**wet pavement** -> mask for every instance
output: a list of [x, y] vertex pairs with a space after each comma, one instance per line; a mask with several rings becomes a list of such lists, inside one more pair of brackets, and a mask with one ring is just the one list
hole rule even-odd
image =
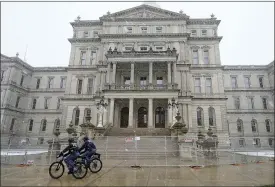
[[138, 169], [134, 169], [130, 167], [119, 167], [123, 166], [125, 161], [120, 160], [105, 164], [100, 172], [95, 174], [88, 172], [87, 176], [83, 179], [78, 180], [74, 178], [66, 173], [59, 179], [51, 179], [48, 173], [48, 166], [38, 166], [20, 167], [8, 165], [1, 165], [1, 186], [257, 186], [274, 184], [274, 161], [271, 161], [263, 163], [253, 163], [236, 166], [228, 165], [205, 167], [195, 169], [188, 167], [142, 167]]

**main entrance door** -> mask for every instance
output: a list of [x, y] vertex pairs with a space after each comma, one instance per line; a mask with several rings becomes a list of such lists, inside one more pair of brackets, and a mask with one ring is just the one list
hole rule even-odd
[[146, 128], [148, 124], [148, 118], [147, 120], [148, 116], [147, 118], [148, 114], [146, 113], [148, 113], [147, 109], [144, 107], [142, 107], [138, 109], [138, 128]]
[[156, 107], [155, 114], [155, 128], [165, 128], [165, 112], [164, 108], [160, 107], [158, 107], [157, 109]]
[[121, 118], [120, 127], [123, 128], [127, 128], [128, 127], [129, 113], [129, 108], [127, 107], [125, 107], [121, 109]]

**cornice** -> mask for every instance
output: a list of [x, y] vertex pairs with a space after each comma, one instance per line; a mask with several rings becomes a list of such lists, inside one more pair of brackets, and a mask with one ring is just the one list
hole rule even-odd
[[67, 72], [67, 67], [35, 67], [34, 70], [36, 72]]
[[210, 19], [188, 19], [187, 21], [187, 25], [216, 25], [214, 24], [219, 25], [221, 21], [222, 20], [219, 20], [208, 18]]
[[99, 20], [78, 20], [80, 21], [76, 20], [78, 21], [72, 22], [69, 23], [73, 26], [71, 27], [82, 27], [97, 26], [101, 26], [104, 24]]
[[265, 71], [267, 70], [268, 66], [257, 65], [253, 66], [255, 65], [241, 65], [237, 66], [223, 66], [223, 70], [226, 71], [238, 70], [239, 71], [257, 71], [261, 70], [260, 71], [264, 70]]
[[[18, 57], [9, 57], [2, 59], [1, 58], [1, 63], [15, 63], [22, 66], [30, 71], [33, 71], [34, 68], [22, 60]], [[2, 56], [6, 57], [5, 55]]]
[[114, 22], [131, 21], [140, 21], [144, 22], [149, 21], [167, 21], [186, 20], [189, 18], [179, 17], [163, 17], [147, 18], [140, 17], [134, 18], [109, 18], [106, 17], [99, 19], [104, 22], [104, 21], [109, 22]]
[[145, 37], [149, 38], [152, 37], [150, 38], [163, 37], [189, 37], [190, 35], [190, 33], [151, 33], [135, 34], [130, 34], [124, 33], [126, 34], [99, 34], [99, 37], [102, 38], [136, 38]]
[[186, 38], [189, 40], [198, 41], [213, 41], [218, 40], [220, 42], [221, 41], [223, 37], [221, 36], [214, 36], [212, 37], [190, 37]]
[[99, 42], [102, 40], [99, 38], [70, 38], [67, 40], [71, 43], [84, 43], [95, 42]]

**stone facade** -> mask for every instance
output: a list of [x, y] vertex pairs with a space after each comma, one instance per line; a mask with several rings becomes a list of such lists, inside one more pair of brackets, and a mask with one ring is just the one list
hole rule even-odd
[[[189, 128], [189, 137], [195, 137], [199, 129], [205, 131], [211, 126], [218, 135], [221, 141], [229, 142], [233, 145], [239, 144], [239, 137], [244, 137], [247, 146], [253, 146], [252, 139], [256, 137], [261, 137], [261, 146], [268, 146], [268, 137], [274, 133], [274, 61], [266, 66], [222, 66], [220, 57], [219, 44], [222, 38], [217, 32], [220, 21], [212, 14], [210, 18], [200, 19], [193, 19], [181, 12], [177, 13], [147, 5], [142, 5], [112, 14], [108, 13], [97, 20], [82, 20], [78, 17], [72, 24], [74, 35], [68, 40], [71, 44], [71, 51], [68, 67], [46, 67], [40, 68], [32, 67], [17, 57], [8, 57], [1, 54], [1, 74], [3, 78], [1, 84], [1, 131], [4, 136], [13, 132], [19, 136], [47, 137], [52, 135], [55, 127], [60, 128], [62, 137], [66, 135], [65, 130], [71, 122], [80, 124], [84, 122], [87, 109], [91, 110], [91, 122], [96, 125], [102, 122], [103, 126], [111, 125], [115, 128], [147, 128], [151, 130], [158, 128], [170, 128], [175, 121], [176, 110], [168, 107], [173, 98], [179, 105], [178, 109]], [[96, 105], [102, 98], [108, 105], [101, 116], [98, 111]], [[257, 133], [253, 133], [251, 129], [251, 119], [257, 120]], [[243, 133], [238, 132], [237, 125], [237, 119], [242, 119]], [[235, 109], [235, 97], [240, 97], [240, 109]], [[248, 102], [251, 97], [255, 98], [253, 110]], [[244, 77], [249, 77], [250, 87], [244, 85]], [[238, 86], [232, 89], [232, 83], [235, 76]], [[266, 130], [265, 120], [269, 120], [270, 132]], [[264, 110], [262, 98], [266, 98], [267, 106]], [[262, 89], [259, 84], [260, 76], [263, 84]], [[199, 110], [202, 115], [198, 121]], [[34, 127], [29, 127], [32, 122]], [[48, 105], [45, 110], [45, 102]], [[232, 140], [228, 141], [229, 135]], [[34, 107], [34, 98], [36, 102]]]

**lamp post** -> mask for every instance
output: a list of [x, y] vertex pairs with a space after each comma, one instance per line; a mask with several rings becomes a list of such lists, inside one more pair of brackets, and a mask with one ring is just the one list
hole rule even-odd
[[172, 109], [172, 127], [173, 125], [176, 121], [176, 119], [174, 119], [174, 110], [175, 112], [175, 109], [178, 114], [178, 109], [179, 103], [177, 102], [175, 102], [175, 98], [172, 98], [172, 101], [168, 103], [168, 108], [171, 109]]
[[102, 128], [103, 128], [103, 117], [104, 111], [108, 105], [108, 104], [104, 102], [104, 98], [102, 97], [101, 99], [96, 105], [100, 115], [99, 120], [97, 127]]

